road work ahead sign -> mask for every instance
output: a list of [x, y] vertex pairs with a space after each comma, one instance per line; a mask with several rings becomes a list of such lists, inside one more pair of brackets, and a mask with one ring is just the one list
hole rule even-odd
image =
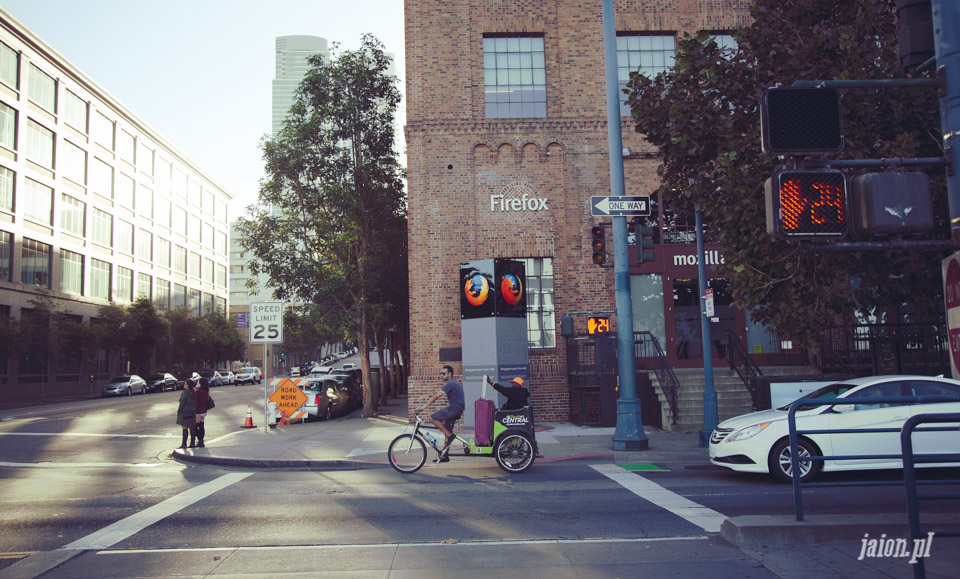
[[250, 342], [263, 344], [270, 343], [283, 343], [283, 302], [259, 302], [251, 304], [250, 321]]

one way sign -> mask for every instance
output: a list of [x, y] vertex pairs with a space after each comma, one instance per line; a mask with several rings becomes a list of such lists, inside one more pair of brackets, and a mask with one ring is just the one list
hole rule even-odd
[[651, 213], [649, 196], [591, 196], [591, 215], [595, 217], [601, 216], [649, 216]]

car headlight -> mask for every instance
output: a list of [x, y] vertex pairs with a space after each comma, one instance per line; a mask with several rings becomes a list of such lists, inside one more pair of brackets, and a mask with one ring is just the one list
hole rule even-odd
[[764, 423], [756, 424], [742, 429], [732, 434], [726, 441], [728, 442], [732, 442], [736, 440], [746, 440], [758, 434], [771, 424], [771, 422], [766, 422]]

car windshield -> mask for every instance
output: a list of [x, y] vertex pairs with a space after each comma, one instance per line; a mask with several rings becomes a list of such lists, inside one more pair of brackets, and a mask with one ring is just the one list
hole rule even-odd
[[154, 381], [155, 380], [164, 380], [165, 376], [161, 374], [154, 374], [146, 377], [146, 380]]
[[215, 373], [214, 371], [202, 371], [198, 373], [201, 375], [199, 376], [206, 378], [213, 377]]
[[[830, 400], [841, 396], [857, 386], [843, 383], [836, 383], [825, 386], [813, 392], [802, 397], [807, 399]], [[819, 407], [813, 405], [805, 405], [797, 410], [808, 410]], [[778, 408], [778, 410], [789, 410], [793, 402]], [[818, 406], [822, 408], [826, 406]]]
[[124, 383], [129, 381], [131, 377], [121, 376], [120, 377], [116, 377], [112, 379], [111, 379], [109, 383]]
[[240, 372], [243, 373], [254, 373], [256, 372], [256, 368], [242, 368]]

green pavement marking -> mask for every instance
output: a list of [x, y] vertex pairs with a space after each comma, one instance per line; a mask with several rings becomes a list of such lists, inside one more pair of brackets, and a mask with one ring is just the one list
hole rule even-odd
[[628, 471], [661, 471], [666, 470], [651, 463], [636, 463], [632, 464], [622, 464], [616, 465]]

